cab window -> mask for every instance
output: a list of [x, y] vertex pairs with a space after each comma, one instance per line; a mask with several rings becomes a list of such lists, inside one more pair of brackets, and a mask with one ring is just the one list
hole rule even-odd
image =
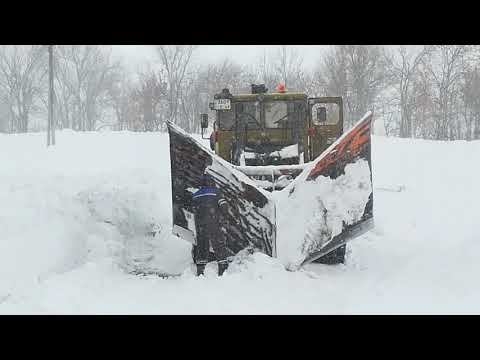
[[281, 101], [273, 101], [271, 102], [265, 102], [265, 124], [267, 128], [277, 128], [282, 127], [282, 121], [288, 121], [288, 107], [287, 102]]
[[234, 120], [233, 111], [229, 110], [230, 111], [217, 111], [218, 117], [218, 125], [220, 129], [225, 130], [230, 130], [234, 124]]
[[318, 126], [325, 125], [336, 125], [339, 121], [339, 108], [338, 104], [334, 103], [317, 103], [312, 106], [312, 112], [311, 117], [314, 124]]
[[305, 118], [305, 101], [274, 101], [270, 102], [265, 102], [265, 124], [267, 128], [291, 128], [300, 125]]
[[260, 128], [259, 124], [260, 120], [260, 107], [258, 102], [239, 102], [235, 104], [235, 113], [237, 120], [239, 126], [243, 127], [247, 126], [250, 129], [258, 129]]

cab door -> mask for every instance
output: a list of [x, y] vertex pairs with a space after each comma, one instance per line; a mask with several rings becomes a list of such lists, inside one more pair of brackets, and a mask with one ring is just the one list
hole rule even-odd
[[343, 101], [341, 97], [320, 97], [316, 98], [308, 98], [308, 137], [309, 157], [311, 161], [317, 157], [343, 134]]

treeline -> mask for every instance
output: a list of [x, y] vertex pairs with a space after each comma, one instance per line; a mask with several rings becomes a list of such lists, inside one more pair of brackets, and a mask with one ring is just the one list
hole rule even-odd
[[[190, 132], [199, 132], [199, 114], [209, 112], [208, 105], [214, 94], [227, 86], [232, 93], [249, 91], [252, 83], [265, 83], [271, 92], [282, 81], [290, 91], [304, 91], [310, 96], [342, 96], [344, 100], [346, 129], [370, 109], [375, 113], [376, 128], [390, 136], [409, 137], [441, 140], [480, 139], [480, 75], [479, 71], [480, 47], [461, 45], [419, 46], [380, 46], [346, 45], [330, 46], [323, 52], [319, 52], [315, 68], [307, 69], [301, 54], [293, 47], [281, 46], [273, 53], [262, 52], [252, 64], [240, 64], [229, 58], [214, 64], [199, 64], [194, 61], [197, 46], [155, 46], [156, 59], [137, 73], [128, 72], [122, 61], [112, 59], [111, 47], [83, 45], [55, 46], [55, 113], [56, 127], [84, 131], [94, 131], [102, 129], [142, 131], [164, 131], [166, 119], [173, 122]], [[0, 131], [12, 133], [42, 130], [46, 125], [47, 94], [48, 86], [47, 51], [45, 46], [0, 46]]]

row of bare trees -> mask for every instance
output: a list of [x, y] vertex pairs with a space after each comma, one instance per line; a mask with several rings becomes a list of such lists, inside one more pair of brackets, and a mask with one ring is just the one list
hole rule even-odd
[[1, 110], [0, 129], [7, 132], [24, 132], [28, 131], [30, 118], [32, 113], [38, 110], [40, 103], [39, 99], [45, 99], [44, 88], [42, 85], [47, 74], [46, 70], [47, 50], [45, 46], [0, 46], [0, 106]]
[[[264, 83], [272, 91], [282, 81], [290, 91], [304, 91], [310, 96], [340, 96], [344, 97], [345, 121], [347, 129], [368, 110], [374, 110], [376, 120], [387, 135], [441, 140], [480, 139], [480, 47], [463, 45], [415, 46], [382, 46], [344, 45], [330, 46], [320, 54], [313, 69], [306, 68], [301, 54], [293, 47], [279, 46], [275, 53], [263, 51], [252, 64], [239, 64], [228, 58], [213, 64], [200, 64], [194, 61], [198, 46], [155, 46], [156, 60], [144, 66], [141, 71], [133, 74], [111, 56], [111, 47], [94, 45], [55, 46], [55, 116], [57, 127], [83, 131], [90, 131], [102, 129], [145, 131], [165, 131], [165, 121], [172, 121], [191, 133], [199, 131], [199, 113], [209, 112], [208, 105], [215, 93], [226, 87], [233, 93], [248, 91], [251, 83]], [[0, 132], [24, 132], [43, 129], [46, 124], [47, 90], [47, 46], [0, 46]]]
[[415, 49], [402, 46], [391, 52], [387, 58], [387, 73], [389, 77], [389, 89], [395, 90], [390, 94], [379, 98], [385, 106], [390, 99], [390, 115], [385, 122], [387, 134], [403, 137], [415, 137], [439, 140], [480, 139], [480, 113], [479, 101], [480, 93], [479, 68], [479, 46], [453, 45], [442, 45], [440, 46], [425, 46]]
[[367, 110], [374, 110], [378, 121], [387, 135], [403, 137], [414, 137], [439, 140], [480, 139], [480, 47], [463, 45], [413, 46], [387, 46], [340, 45], [329, 47], [323, 54], [319, 54], [316, 68], [310, 72], [301, 67], [302, 59], [300, 55], [283, 47], [271, 61], [269, 66], [264, 56], [257, 71], [265, 83], [285, 82], [293, 90], [306, 91], [309, 95], [342, 96], [344, 100], [346, 128], [351, 127]]
[[[121, 71], [120, 64], [112, 62], [110, 58], [109, 49], [101, 46], [75, 46], [55, 46], [55, 60], [54, 64], [55, 74], [54, 84], [55, 92], [54, 96], [56, 127], [61, 128], [66, 128], [85, 131], [97, 130], [100, 125], [108, 119], [109, 105], [111, 101], [111, 92]], [[48, 85], [47, 46], [26, 46], [10, 45], [0, 47], [0, 130], [7, 132], [24, 132], [44, 128], [48, 101]], [[39, 119], [43, 121], [33, 121]]]
[[191, 102], [196, 100], [197, 94], [192, 91], [192, 78], [191, 59], [196, 46], [156, 46], [157, 60], [154, 64], [146, 64], [143, 71], [136, 74], [133, 81], [131, 77], [123, 76], [111, 90], [112, 104], [116, 118], [116, 124], [114, 128], [119, 130], [152, 131], [165, 130], [165, 120], [180, 124], [184, 127], [190, 123], [190, 118], [194, 116], [197, 121], [199, 114], [192, 114]]

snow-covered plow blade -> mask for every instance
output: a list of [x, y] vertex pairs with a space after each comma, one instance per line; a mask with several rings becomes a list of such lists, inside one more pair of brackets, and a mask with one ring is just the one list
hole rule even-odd
[[[341, 137], [308, 166], [287, 189], [290, 202], [300, 201], [306, 203], [314, 201], [315, 203], [312, 214], [304, 229], [298, 230], [304, 232], [304, 237], [301, 247], [300, 260], [302, 265], [313, 261], [327, 254], [374, 227], [373, 214], [373, 194], [371, 152], [371, 133], [372, 113], [368, 112], [355, 126]], [[309, 196], [302, 199], [302, 193]]]
[[214, 154], [212, 151], [171, 123], [168, 123], [168, 127], [170, 139], [170, 149], [173, 213], [173, 233], [178, 236], [195, 244], [195, 228], [191, 203], [192, 193], [198, 189], [201, 177], [206, 170], [213, 178], [228, 204], [229, 213], [228, 218], [223, 220], [226, 224], [227, 242], [230, 252], [237, 253], [242, 250], [248, 248], [256, 249], [265, 253], [270, 256], [275, 256], [275, 204], [269, 197], [268, 192], [258, 189], [248, 177], [239, 171], [234, 169], [232, 165]]
[[169, 123], [173, 213], [173, 233], [195, 244], [195, 229], [191, 205], [191, 195], [198, 187], [202, 174], [206, 171], [211, 174], [229, 204], [229, 214], [226, 222], [227, 246], [234, 253], [250, 248], [281, 258], [288, 268], [296, 269], [329, 253], [373, 227], [373, 196], [371, 154], [371, 125], [372, 115], [369, 111], [353, 128], [343, 135], [316, 159], [309, 163], [291, 167], [294, 172], [302, 172], [283, 190], [271, 193], [259, 188], [248, 176], [241, 172], [242, 168], [234, 166], [216, 155], [209, 149], [174, 125]]

